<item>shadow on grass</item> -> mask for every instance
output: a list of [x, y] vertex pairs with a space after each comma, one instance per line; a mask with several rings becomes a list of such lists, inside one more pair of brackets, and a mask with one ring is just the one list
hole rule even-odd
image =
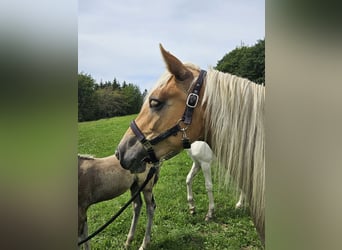
[[151, 250], [159, 250], [163, 249], [172, 250], [182, 250], [180, 249], [195, 250], [204, 249], [205, 241], [205, 239], [199, 235], [185, 234], [181, 235], [177, 234], [174, 234], [169, 237], [165, 237], [164, 236], [165, 240], [158, 242], [153, 242], [149, 245], [148, 249]]
[[227, 216], [232, 219], [238, 219], [243, 218], [250, 217], [250, 213], [249, 208], [239, 208], [237, 209], [233, 207], [229, 207], [224, 211], [220, 211], [220, 212], [225, 214], [225, 216]]

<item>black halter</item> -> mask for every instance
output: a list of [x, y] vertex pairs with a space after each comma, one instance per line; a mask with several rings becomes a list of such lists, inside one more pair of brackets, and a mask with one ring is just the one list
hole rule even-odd
[[[183, 141], [183, 148], [190, 148], [190, 143], [189, 139], [186, 134], [186, 130], [192, 121], [192, 116], [193, 112], [197, 105], [199, 100], [199, 94], [205, 78], [206, 72], [205, 70], [201, 70], [197, 80], [193, 89], [188, 95], [186, 102], [186, 107], [184, 113], [182, 117], [176, 124], [176, 125], [167, 130], [156, 137], [152, 139], [148, 140], [141, 131], [137, 125], [134, 120], [131, 122], [130, 126], [133, 132], [148, 153], [149, 158], [143, 159], [149, 163], [155, 163], [159, 162], [155, 154], [154, 150], [152, 146], [164, 140], [172, 135], [176, 135], [180, 130], [183, 134], [182, 143]], [[180, 123], [184, 123], [186, 126], [181, 128]]]

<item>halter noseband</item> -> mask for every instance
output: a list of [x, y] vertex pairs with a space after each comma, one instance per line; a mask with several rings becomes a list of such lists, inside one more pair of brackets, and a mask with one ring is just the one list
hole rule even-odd
[[[172, 135], [176, 136], [180, 130], [183, 134], [182, 143], [183, 141], [183, 148], [190, 148], [190, 141], [185, 132], [192, 121], [193, 112], [197, 105], [199, 100], [199, 94], [205, 78], [206, 72], [205, 70], [201, 70], [197, 80], [193, 89], [188, 95], [186, 102], [185, 110], [181, 119], [179, 119], [175, 126], [174, 126], [152, 139], [148, 140], [141, 131], [134, 120], [131, 122], [130, 127], [137, 138], [142, 144], [144, 148], [147, 152], [149, 157], [143, 160], [149, 163], [155, 163], [159, 162], [155, 154], [154, 150], [152, 146], [164, 140]], [[185, 127], [181, 127], [180, 124], [183, 123], [187, 126]]]

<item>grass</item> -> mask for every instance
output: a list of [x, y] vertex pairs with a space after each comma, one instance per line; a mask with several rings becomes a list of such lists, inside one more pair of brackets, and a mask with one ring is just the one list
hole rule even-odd
[[[196, 205], [196, 215], [190, 215], [187, 204], [185, 178], [193, 163], [184, 151], [178, 155], [164, 163], [160, 171], [160, 178], [154, 189], [154, 196], [157, 204], [152, 231], [152, 243], [148, 246], [150, 250], [172, 249], [181, 250], [217, 249], [221, 250], [226, 249], [232, 250], [243, 249], [249, 250], [262, 248], [247, 209], [236, 210], [234, 207], [237, 200], [234, 191], [221, 188], [214, 177], [215, 218], [210, 222], [204, 221], [208, 206], [208, 200], [204, 184], [203, 174], [199, 173], [194, 180], [193, 188]], [[79, 123], [79, 142], [78, 153], [89, 154], [99, 157], [103, 157], [113, 154], [118, 143], [129, 126], [130, 121], [134, 119], [135, 115]], [[91, 249], [124, 249], [124, 244], [131, 222], [132, 210], [130, 206], [122, 215], [102, 232], [91, 240]], [[108, 220], [130, 197], [128, 192], [115, 199], [93, 205], [88, 210], [88, 221], [89, 233], [94, 231]], [[143, 207], [135, 238], [130, 249], [138, 249], [144, 236], [146, 220], [146, 213]], [[215, 167], [213, 167], [213, 176], [215, 176]]]

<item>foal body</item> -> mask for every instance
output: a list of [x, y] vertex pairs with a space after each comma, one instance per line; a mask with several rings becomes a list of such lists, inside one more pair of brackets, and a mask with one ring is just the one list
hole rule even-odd
[[[124, 193], [130, 188], [131, 195], [134, 195], [145, 180], [150, 167], [146, 167], [145, 172], [138, 174], [133, 174], [128, 170], [123, 169], [115, 156], [104, 157], [106, 158], [97, 158], [78, 156], [78, 232], [79, 240], [86, 238], [88, 234], [87, 223], [87, 217], [86, 213], [89, 206], [96, 203], [117, 197]], [[158, 171], [153, 178], [149, 182], [142, 191], [143, 193], [146, 206], [148, 220], [147, 222], [145, 235], [140, 249], [145, 249], [150, 241], [152, 224], [154, 212], [156, 206], [152, 191], [153, 185], [157, 182]], [[133, 201], [133, 218], [125, 246], [128, 247], [133, 239], [136, 227], [139, 217], [142, 205], [142, 201], [140, 195]], [[90, 249], [89, 242], [84, 243], [86, 249]]]
[[[186, 179], [187, 191], [187, 199], [189, 206], [190, 212], [191, 214], [195, 213], [195, 205], [193, 197], [192, 187], [192, 183], [194, 178], [198, 173], [201, 168], [204, 176], [206, 190], [208, 194], [209, 206], [208, 211], [204, 220], [208, 221], [213, 218], [215, 204], [214, 203], [212, 178], [211, 173], [211, 164], [214, 158], [214, 155], [211, 149], [207, 143], [203, 141], [196, 141], [191, 144], [191, 148], [187, 149], [186, 150], [188, 154], [191, 158], [193, 162], [192, 167], [188, 174]], [[244, 198], [242, 191], [240, 194], [239, 201], [237, 202], [235, 207], [238, 208], [242, 207]]]

